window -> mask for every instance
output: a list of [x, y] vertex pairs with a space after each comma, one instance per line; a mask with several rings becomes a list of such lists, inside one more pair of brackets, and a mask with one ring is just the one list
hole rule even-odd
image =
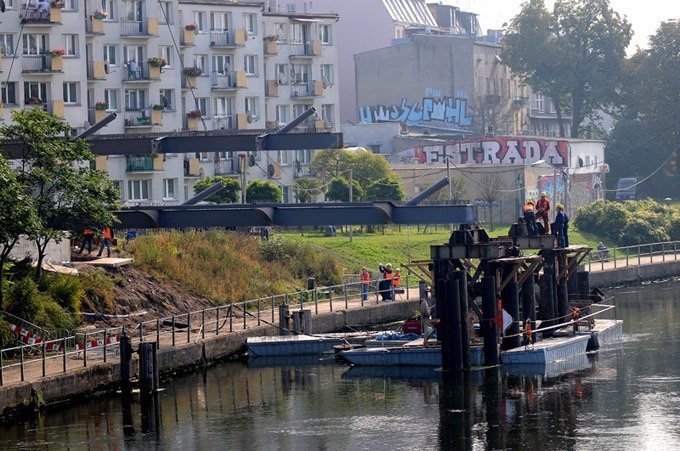
[[63, 85], [63, 99], [65, 104], [74, 104], [78, 103], [77, 89], [78, 87], [76, 82], [64, 82]]
[[212, 64], [212, 68], [215, 73], [222, 75], [227, 75], [232, 72], [231, 55], [213, 55]]
[[125, 89], [125, 110], [143, 110], [147, 106], [146, 100], [147, 96], [145, 90], [131, 89]]
[[215, 12], [210, 12], [210, 27], [211, 31], [225, 31], [230, 29], [231, 19], [231, 13]]
[[282, 150], [284, 151], [278, 151], [278, 161], [283, 165], [289, 165], [290, 163], [290, 151], [286, 150]]
[[128, 180], [128, 199], [132, 201], [149, 200], [151, 192], [151, 180], [147, 179], [142, 180]]
[[233, 99], [225, 97], [214, 97], [214, 117], [230, 117], [233, 113]]
[[1, 86], [1, 92], [2, 94], [1, 99], [3, 104], [17, 104], [16, 87], [16, 82], [9, 82], [5, 83], [3, 82]]
[[160, 10], [159, 13], [159, 23], [164, 24], [173, 24], [172, 6], [172, 2], [160, 1], [158, 4]]
[[297, 23], [293, 23], [292, 25], [291, 23], [291, 31], [290, 42], [296, 44], [304, 43], [303, 36], [303, 28], [302, 24]]
[[166, 110], [175, 110], [175, 96], [174, 89], [160, 89], [160, 99], [161, 105], [163, 105]]
[[544, 96], [540, 94], [536, 94], [535, 97], [535, 109], [539, 111], [544, 111]]
[[331, 125], [335, 123], [334, 118], [334, 105], [332, 104], [326, 104], [322, 105], [322, 119], [326, 121], [328, 125]]
[[117, 50], [116, 52], [117, 47], [116, 45], [106, 44], [103, 48], [103, 57], [105, 62], [111, 67], [115, 67], [117, 64]]
[[64, 10], [68, 10], [77, 11], [78, 9], [78, 0], [66, 0], [63, 8]]
[[288, 123], [289, 121], [289, 106], [287, 105], [277, 105], [276, 108], [276, 119], [278, 123], [278, 125], [284, 125]]
[[112, 183], [114, 187], [118, 190], [120, 199], [123, 200], [125, 199], [124, 196], [123, 188], [124, 184], [122, 180], [112, 180]]
[[17, 0], [5, 0], [6, 7], [8, 10], [11, 9], [16, 9]]
[[322, 43], [323, 44], [327, 45], [331, 45], [332, 44], [331, 37], [331, 25], [325, 25], [321, 24], [319, 28], [320, 39]]
[[284, 84], [288, 83], [288, 78], [287, 74], [288, 70], [288, 65], [286, 64], [276, 64], [275, 67], [275, 73], [276, 79], [279, 84]]
[[164, 200], [170, 200], [178, 198], [176, 192], [177, 190], [177, 179], [172, 178], [170, 179], [164, 179]]
[[139, 46], [125, 45], [123, 48], [123, 54], [126, 64], [131, 61], [136, 61], [138, 64], [144, 61], [145, 49], [143, 46]]
[[142, 0], [128, 0], [123, 2], [124, 10], [125, 17], [128, 21], [139, 22], [143, 21], [143, 8], [144, 6]]
[[196, 54], [198, 55], [194, 55], [194, 66], [199, 68], [203, 70], [203, 74], [207, 74], [207, 66], [206, 59], [207, 61], [206, 55], [202, 54]]
[[247, 75], [250, 76], [256, 76], [257, 74], [257, 59], [255, 55], [245, 55], [244, 58], [244, 69]]
[[310, 150], [297, 150], [295, 151], [296, 155], [296, 159], [299, 163], [304, 164], [311, 162], [312, 156], [312, 151]]
[[66, 51], [66, 55], [71, 56], [77, 56], [79, 52], [78, 51], [78, 36], [74, 34], [63, 34], [64, 42], [64, 50]]
[[165, 59], [166, 63], [166, 67], [170, 67], [172, 66], [173, 56], [174, 55], [172, 46], [159, 46], [159, 56]]
[[27, 104], [29, 98], [36, 98], [40, 99], [44, 104], [47, 99], [47, 84], [40, 82], [24, 82], [24, 99]]
[[13, 56], [15, 51], [14, 36], [11, 34], [0, 34], [0, 54], [3, 56]]
[[301, 84], [308, 83], [310, 80], [311, 65], [301, 64], [294, 64], [292, 69], [293, 73], [292, 77], [291, 82], [295, 84]]
[[209, 153], [207, 152], [198, 152], [197, 151], [196, 156], [200, 161], [208, 161], [209, 159]]
[[194, 22], [197, 26], [197, 30], [200, 34], [205, 32], [205, 13], [200, 11], [194, 11]]
[[293, 118], [297, 117], [301, 115], [313, 105], [295, 104], [293, 106]]
[[104, 99], [108, 104], [108, 110], [119, 110], [119, 91], [116, 89], [104, 89]]
[[110, 20], [112, 21], [117, 19], [116, 15], [115, 0], [102, 0], [101, 4], [102, 10], [104, 10], [107, 14], [107, 16], [105, 20]]
[[257, 117], [258, 113], [257, 102], [257, 97], [246, 97], [245, 100], [245, 109], [246, 113], [250, 114], [254, 117]]
[[281, 23], [276, 23], [274, 24], [273, 25], [273, 35], [276, 36], [278, 42], [285, 42], [287, 37], [286, 35], [285, 28], [285, 24]]
[[29, 33], [23, 35], [23, 55], [43, 55], [47, 48], [47, 34], [33, 34]]
[[202, 116], [205, 117], [209, 117], [209, 98], [203, 97], [199, 98], [197, 98], [197, 102], [199, 111], [201, 111]]
[[320, 66], [321, 70], [321, 79], [324, 83], [325, 87], [329, 87], [330, 86], [334, 83], [333, 70], [333, 66], [329, 64], [323, 64]]
[[244, 24], [246, 31], [249, 35], [255, 35], [258, 33], [257, 28], [257, 14], [251, 13], [244, 13], [243, 18], [244, 16]]

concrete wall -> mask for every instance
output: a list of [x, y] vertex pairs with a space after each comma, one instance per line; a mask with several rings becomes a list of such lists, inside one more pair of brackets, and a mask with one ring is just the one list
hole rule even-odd
[[[68, 401], [95, 392], [115, 389], [119, 384], [120, 366], [119, 362], [93, 364], [88, 367], [71, 370], [67, 373], [51, 376], [34, 381], [14, 384], [0, 387], [0, 416], [20, 405], [31, 396], [31, 390], [35, 389], [47, 405]], [[273, 326], [261, 326], [213, 337], [197, 344], [193, 342], [175, 347], [162, 347], [158, 350], [157, 359], [161, 375], [171, 375], [179, 370], [202, 365], [206, 362], [214, 362], [244, 351], [247, 337], [278, 335], [278, 329]], [[346, 326], [360, 326], [380, 324], [409, 318], [418, 308], [418, 300], [367, 306], [361, 309], [345, 311], [341, 310], [315, 316], [312, 320], [312, 329], [315, 334], [342, 330]], [[138, 362], [136, 353], [131, 365], [130, 374], [136, 375]]]
[[612, 287], [624, 285], [634, 285], [646, 281], [657, 280], [680, 276], [680, 260], [672, 261], [622, 268], [600, 271], [595, 271], [590, 273], [590, 283], [591, 287]]
[[[59, 243], [52, 241], [47, 245], [45, 261], [54, 264], [58, 264], [71, 261], [71, 255], [70, 242], [68, 238], [66, 238]], [[10, 253], [10, 257], [19, 260], [29, 256], [35, 260], [37, 259], [38, 253], [34, 242], [24, 239], [20, 239], [20, 240]]]

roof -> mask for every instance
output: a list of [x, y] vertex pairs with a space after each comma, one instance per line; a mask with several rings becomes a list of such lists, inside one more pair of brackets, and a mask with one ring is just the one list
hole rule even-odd
[[430, 11], [427, 7], [424, 0], [383, 0], [383, 4], [390, 15], [393, 21], [409, 24], [419, 24], [434, 27], [438, 26]]

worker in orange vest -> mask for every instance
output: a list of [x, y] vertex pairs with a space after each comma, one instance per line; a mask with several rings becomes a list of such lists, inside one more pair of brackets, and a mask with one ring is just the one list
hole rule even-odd
[[367, 300], [370, 284], [371, 275], [370, 274], [366, 267], [363, 267], [360, 275], [362, 286], [362, 300], [365, 301]]
[[107, 257], [111, 257], [111, 244], [113, 237], [113, 232], [111, 228], [103, 228], [102, 231], [102, 240], [100, 248], [97, 257], [101, 257], [105, 246], [107, 249]]
[[85, 229], [83, 232], [83, 240], [80, 248], [78, 252], [78, 254], [82, 254], [86, 245], [88, 246], [88, 254], [90, 254], [92, 250], [92, 246], [93, 242], [94, 234], [93, 230], [89, 229]]
[[544, 231], [543, 234], [549, 234], [549, 222], [550, 202], [547, 197], [547, 192], [542, 192], [535, 206], [536, 208], [536, 220], [542, 222]]
[[535, 210], [534, 203], [531, 199], [525, 205], [523, 209], [524, 215], [524, 220], [527, 227], [527, 231], [529, 236], [538, 236], [537, 230]]

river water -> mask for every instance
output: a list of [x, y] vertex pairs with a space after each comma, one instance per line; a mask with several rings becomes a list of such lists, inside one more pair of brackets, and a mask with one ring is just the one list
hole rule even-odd
[[665, 282], [614, 291], [616, 307], [613, 317], [624, 320], [624, 337], [621, 343], [588, 357], [549, 369], [486, 369], [462, 375], [446, 375], [430, 369], [383, 369], [351, 368], [328, 359], [310, 358], [286, 364], [274, 361], [223, 364], [208, 371], [170, 381], [156, 397], [142, 403], [138, 396], [126, 401], [119, 396], [103, 397], [39, 416], [32, 422], [0, 427], [0, 449], [82, 449], [105, 450], [135, 449], [192, 450], [232, 449], [245, 450], [577, 450], [680, 450], [680, 282]]

